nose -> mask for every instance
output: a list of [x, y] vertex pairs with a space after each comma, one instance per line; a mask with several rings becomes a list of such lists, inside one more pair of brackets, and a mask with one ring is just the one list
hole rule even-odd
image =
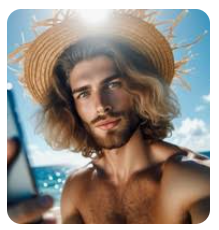
[[108, 105], [106, 106], [101, 106], [97, 108], [97, 111], [98, 115], [103, 115], [109, 113], [112, 109], [112, 107]]
[[101, 97], [101, 96], [98, 92], [95, 96], [95, 103], [96, 111], [98, 114], [99, 115], [104, 115], [108, 113], [112, 110], [112, 106], [110, 105], [108, 100], [106, 100], [106, 98]]

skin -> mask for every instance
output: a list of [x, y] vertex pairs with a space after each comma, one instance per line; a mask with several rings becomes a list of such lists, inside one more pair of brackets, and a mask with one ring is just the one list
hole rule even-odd
[[[13, 222], [21, 224], [28, 223], [33, 223], [37, 220], [47, 211], [53, 206], [53, 199], [49, 196], [45, 195], [47, 196], [39, 196], [35, 198], [29, 199], [14, 205], [11, 205], [7, 207], [8, 215]], [[9, 166], [13, 161], [18, 153], [18, 143], [13, 140], [7, 140], [7, 165]], [[55, 219], [45, 219], [40, 223], [51, 224], [55, 223]]]
[[[103, 84], [104, 81], [115, 74], [115, 68], [113, 62], [108, 58], [104, 56], [99, 56], [92, 59], [82, 61], [77, 64], [71, 72], [70, 77], [70, 83], [77, 111], [90, 133], [98, 143], [102, 143], [103, 157], [94, 159], [88, 167], [80, 169], [69, 177], [64, 187], [61, 202], [61, 213], [63, 223], [106, 223], [110, 224], [117, 223], [160, 223], [199, 223], [204, 221], [209, 215], [210, 180], [210, 173], [207, 159], [190, 151], [163, 141], [157, 141], [151, 142], [143, 140], [140, 130], [137, 116], [132, 114], [132, 122], [119, 115], [120, 122], [109, 129], [102, 129], [93, 122], [100, 114], [104, 114], [104, 119], [115, 119], [115, 117], [111, 117], [110, 112], [126, 111], [132, 111], [132, 106], [130, 97], [127, 93], [120, 77], [108, 82], [107, 84]], [[124, 141], [120, 135], [128, 132], [125, 128], [131, 126], [135, 127], [131, 135]], [[113, 133], [119, 141], [115, 142], [111, 134]], [[83, 87], [83, 90], [77, 90]]]

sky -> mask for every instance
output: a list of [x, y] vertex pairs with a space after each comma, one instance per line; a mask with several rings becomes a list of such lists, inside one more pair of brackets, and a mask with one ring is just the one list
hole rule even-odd
[[[203, 11], [197, 10], [189, 10], [186, 17], [182, 21], [176, 28], [174, 42], [177, 43], [188, 43], [193, 41], [207, 30], [207, 34], [196, 44], [192, 48], [186, 52], [194, 56], [190, 62], [184, 68], [193, 70], [182, 78], [190, 85], [191, 90], [184, 89], [177, 81], [173, 81], [172, 88], [178, 98], [181, 109], [181, 115], [173, 121], [175, 128], [171, 137], [166, 140], [199, 152], [210, 150], [210, 22], [208, 17]], [[25, 136], [30, 159], [33, 166], [61, 164], [85, 165], [89, 160], [80, 156], [80, 154], [70, 153], [67, 151], [54, 151], [47, 145], [42, 136], [36, 133], [36, 114], [40, 109], [39, 105], [33, 103], [31, 99], [18, 81], [17, 72], [13, 71], [20, 68], [16, 66], [8, 66], [7, 77], [7, 82], [12, 83], [13, 89], [16, 99], [18, 112]], [[8, 53], [12, 52], [18, 45], [29, 41], [34, 38], [31, 28], [34, 14], [38, 20], [51, 16], [51, 10], [15, 10], [9, 17], [7, 23], [7, 49]], [[160, 10], [162, 14], [157, 19], [164, 20], [174, 18], [180, 13], [180, 10]], [[185, 53], [185, 49], [174, 51], [174, 56], [175, 60], [180, 60]], [[161, 31], [166, 28], [160, 26]]]

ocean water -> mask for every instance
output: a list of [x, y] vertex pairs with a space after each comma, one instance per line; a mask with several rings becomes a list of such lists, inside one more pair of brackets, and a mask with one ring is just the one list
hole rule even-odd
[[[54, 206], [60, 206], [60, 199], [64, 184], [70, 172], [72, 172], [78, 168], [79, 167], [73, 166], [60, 165], [58, 166], [38, 167], [34, 167], [32, 168], [36, 183], [38, 190], [40, 194], [48, 194], [52, 196], [54, 198], [55, 202]], [[210, 158], [210, 151], [205, 151], [207, 152], [202, 152], [200, 153]]]
[[205, 152], [200, 152], [200, 154], [202, 154], [208, 157], [209, 159], [210, 157], [210, 151], [203, 151]]
[[77, 167], [62, 165], [58, 165], [53, 166], [35, 167], [32, 168], [33, 174], [35, 179], [39, 194], [44, 195], [42, 194], [47, 194], [51, 195], [54, 199], [55, 203], [54, 202], [54, 206], [60, 206], [60, 200], [63, 187], [68, 176], [70, 172], [72, 172], [77, 169], [75, 168]]

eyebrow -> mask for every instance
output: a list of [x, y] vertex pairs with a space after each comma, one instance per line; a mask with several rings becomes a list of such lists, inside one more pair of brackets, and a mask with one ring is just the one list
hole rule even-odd
[[[116, 79], [121, 78], [118, 73], [113, 74], [112, 76], [108, 77], [102, 81], [101, 82], [100, 84], [103, 85], [111, 81]], [[89, 85], [85, 85], [85, 86], [80, 87], [72, 90], [72, 95], [73, 95], [80, 92], [87, 90], [91, 88]]]

